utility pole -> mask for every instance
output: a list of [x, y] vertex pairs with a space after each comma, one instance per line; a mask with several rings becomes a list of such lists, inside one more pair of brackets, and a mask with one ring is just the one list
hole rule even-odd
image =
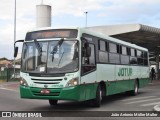
[[86, 12], [88, 11], [84, 12], [86, 16], [85, 28], [86, 26], [87, 28], [87, 16], [88, 12]]

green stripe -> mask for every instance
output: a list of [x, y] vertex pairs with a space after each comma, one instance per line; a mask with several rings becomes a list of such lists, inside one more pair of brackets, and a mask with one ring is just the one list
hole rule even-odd
[[[47, 88], [50, 90], [50, 94], [41, 94], [41, 90], [45, 89], [43, 88], [34, 88], [22, 86], [20, 86], [20, 92], [21, 98], [39, 99], [49, 99], [64, 100], [68, 100], [83, 101], [93, 99], [96, 97], [96, 92], [98, 84], [99, 83], [94, 83], [92, 84], [87, 84], [79, 85], [72, 87], [61, 88], [57, 89], [53, 88]], [[115, 81], [109, 81], [105, 83], [106, 89], [106, 96], [115, 94], [127, 91], [133, 90], [134, 88], [134, 80], [119, 80]], [[139, 79], [139, 88], [144, 87], [150, 82], [149, 78], [142, 78], [144, 79]]]

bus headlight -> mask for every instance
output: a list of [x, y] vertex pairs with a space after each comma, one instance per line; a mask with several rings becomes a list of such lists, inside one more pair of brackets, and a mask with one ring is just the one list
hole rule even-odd
[[21, 78], [20, 83], [20, 85], [24, 86], [28, 86], [28, 84], [24, 78]]
[[66, 85], [66, 87], [69, 87], [74, 86], [79, 84], [79, 78], [77, 77], [75, 78], [74, 78], [69, 81], [68, 82]]

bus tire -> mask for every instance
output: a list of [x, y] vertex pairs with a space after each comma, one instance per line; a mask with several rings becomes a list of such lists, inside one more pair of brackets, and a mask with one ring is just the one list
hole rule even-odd
[[93, 103], [92, 103], [94, 107], [100, 107], [102, 99], [102, 90], [100, 85], [98, 85], [96, 93], [96, 97], [93, 101]]
[[136, 96], [138, 93], [138, 82], [139, 81], [135, 80], [134, 85], [134, 90], [131, 91], [131, 95]]
[[58, 101], [59, 100], [49, 100], [49, 104], [52, 105], [57, 105]]

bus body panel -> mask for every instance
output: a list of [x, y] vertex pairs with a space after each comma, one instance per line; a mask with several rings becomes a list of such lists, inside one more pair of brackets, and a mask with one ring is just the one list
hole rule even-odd
[[90, 73], [89, 73], [81, 77], [81, 86], [84, 86], [83, 90], [85, 94], [85, 100], [94, 99], [96, 96], [96, 91], [98, 84], [99, 81], [97, 81], [96, 76], [97, 72], [95, 71]]

